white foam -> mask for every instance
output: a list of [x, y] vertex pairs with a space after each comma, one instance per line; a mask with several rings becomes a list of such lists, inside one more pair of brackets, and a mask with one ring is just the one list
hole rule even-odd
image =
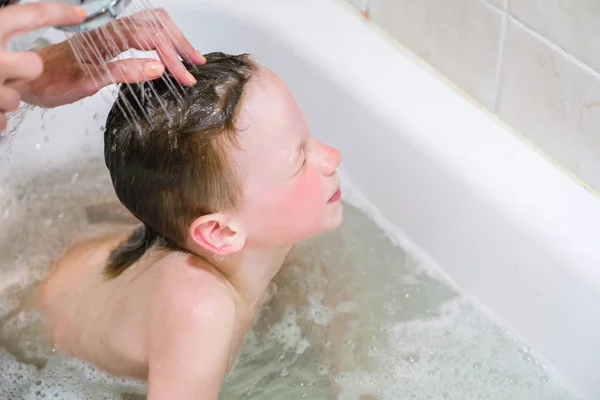
[[402, 398], [411, 399], [546, 399], [566, 399], [575, 398], [564, 386], [564, 382], [552, 374], [535, 354], [488, 320], [471, 302], [464, 298], [459, 298], [443, 305], [436, 319], [421, 319], [389, 324], [385, 327], [392, 345], [386, 347], [384, 351], [374, 352], [377, 368], [372, 371], [355, 370], [338, 376], [339, 383], [344, 389], [342, 399], [358, 399], [361, 394], [372, 394], [383, 400], [398, 398], [398, 393], [402, 393]]
[[[366, 395], [384, 399], [396, 399], [401, 392], [404, 398], [477, 399], [479, 394], [500, 398], [514, 398], [575, 399], [548, 365], [544, 370], [542, 360], [509, 335], [473, 302], [461, 296], [455, 286], [450, 285], [433, 261], [383, 218], [347, 180], [343, 177], [344, 199], [364, 211], [369, 218], [346, 206], [346, 220], [342, 228], [300, 246], [283, 272], [284, 283], [267, 293], [267, 301], [245, 341], [240, 355], [224, 387], [225, 398], [279, 399], [288, 395], [311, 398], [328, 398], [336, 383], [342, 399], [358, 399]], [[16, 308], [29, 287], [45, 275], [54, 257], [73, 239], [87, 230], [84, 207], [92, 203], [115, 199], [102, 162], [64, 167], [59, 172], [43, 173], [27, 184], [8, 187], [0, 194], [0, 202], [8, 205], [0, 237], [0, 272], [5, 276], [0, 293], [0, 316]], [[120, 399], [122, 393], [144, 394], [147, 386], [142, 382], [114, 379], [82, 362], [68, 359], [40, 347], [36, 341], [36, 320], [32, 314], [8, 323], [4, 332], [22, 338], [20, 354], [48, 359], [46, 366], [38, 371], [34, 367], [20, 363], [14, 356], [0, 348], [0, 399], [53, 397], [82, 400], [93, 399]], [[265, 315], [273, 317], [270, 304], [283, 301], [285, 313], [267, 324]], [[342, 331], [342, 337], [327, 337], [337, 330]], [[331, 365], [346, 365], [339, 373]], [[329, 360], [334, 353], [341, 359]]]

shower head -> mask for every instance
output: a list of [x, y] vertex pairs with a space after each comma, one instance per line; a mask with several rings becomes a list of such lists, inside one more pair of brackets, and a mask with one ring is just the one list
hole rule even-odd
[[[80, 32], [92, 30], [101, 26], [115, 19], [122, 14], [131, 2], [131, 0], [57, 0], [70, 4], [82, 7], [86, 10], [87, 14], [85, 21], [77, 25], [63, 26], [58, 26], [54, 28], [67, 32]], [[24, 0], [0, 0], [0, 8], [14, 4], [28, 2]], [[52, 1], [50, 0], [38, 0], [36, 1]], [[29, 0], [34, 3], [36, 0]]]
[[80, 32], [89, 31], [99, 27], [117, 18], [123, 13], [132, 0], [61, 0], [65, 2], [82, 7], [87, 11], [87, 17], [81, 24], [65, 26], [58, 26], [54, 28], [67, 32]]

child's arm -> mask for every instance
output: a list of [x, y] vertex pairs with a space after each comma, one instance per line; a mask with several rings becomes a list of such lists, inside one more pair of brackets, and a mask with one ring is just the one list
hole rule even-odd
[[168, 282], [156, 297], [157, 301], [154, 307], [149, 356], [148, 400], [176, 399], [181, 400], [214, 400], [218, 398], [225, 375], [233, 360], [233, 340], [235, 336], [236, 320], [236, 305], [228, 290], [214, 276], [203, 270], [182, 274]]

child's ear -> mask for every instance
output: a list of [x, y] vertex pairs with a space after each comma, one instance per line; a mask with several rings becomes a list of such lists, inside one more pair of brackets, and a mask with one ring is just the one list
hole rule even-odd
[[246, 234], [241, 227], [225, 215], [217, 213], [218, 214], [211, 214], [200, 217], [193, 221], [189, 229], [189, 234], [192, 241], [206, 250], [217, 255], [224, 256], [238, 252], [244, 247], [246, 239]]

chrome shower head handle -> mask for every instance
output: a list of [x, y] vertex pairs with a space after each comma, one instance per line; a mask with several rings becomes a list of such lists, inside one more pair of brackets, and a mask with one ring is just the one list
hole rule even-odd
[[99, 27], [117, 18], [123, 13], [132, 0], [67, 0], [68, 3], [82, 7], [86, 10], [87, 14], [85, 21], [78, 25], [62, 26], [58, 26], [55, 28], [67, 32], [80, 32], [89, 31]]
[[[54, 28], [67, 32], [82, 32], [92, 30], [101, 26], [119, 17], [131, 2], [131, 0], [37, 0], [40, 1], [61, 1], [65, 3], [82, 7], [86, 10], [87, 16], [84, 22], [78, 25], [64, 26], [58, 26]], [[0, 8], [19, 3], [19, 0], [0, 0]]]

